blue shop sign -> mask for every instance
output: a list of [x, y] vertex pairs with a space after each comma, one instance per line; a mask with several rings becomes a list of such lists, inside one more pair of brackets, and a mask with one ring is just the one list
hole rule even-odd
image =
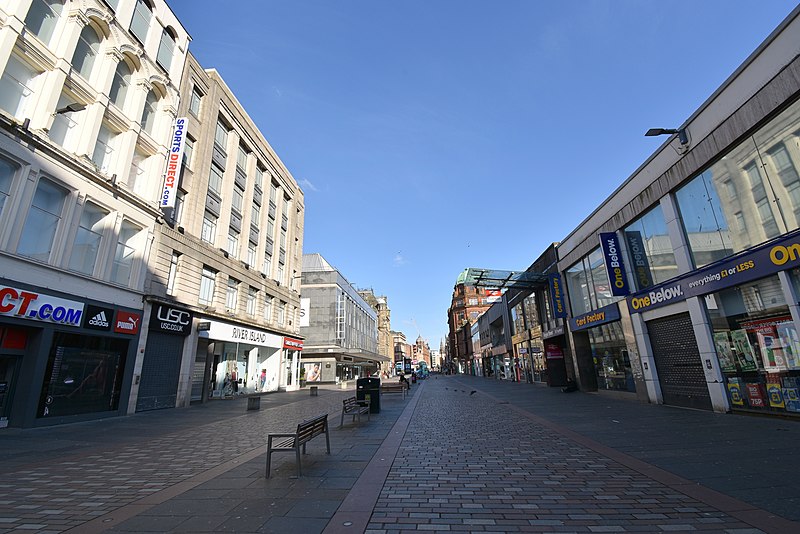
[[611, 304], [584, 314], [569, 319], [570, 329], [572, 332], [583, 330], [604, 324], [619, 320], [621, 316], [617, 302]]
[[630, 293], [624, 264], [617, 234], [613, 232], [599, 233], [601, 247], [605, 260], [606, 268], [611, 288], [612, 295], [617, 296], [625, 296]]
[[800, 233], [796, 232], [761, 246], [728, 260], [710, 265], [704, 268], [671, 280], [660, 285], [633, 295], [626, 299], [631, 313], [641, 313], [690, 298], [716, 292], [736, 285], [766, 277], [780, 271], [800, 266]]
[[555, 318], [567, 318], [567, 313], [564, 300], [563, 287], [560, 275], [557, 273], [552, 273], [548, 276], [549, 280], [550, 292]]

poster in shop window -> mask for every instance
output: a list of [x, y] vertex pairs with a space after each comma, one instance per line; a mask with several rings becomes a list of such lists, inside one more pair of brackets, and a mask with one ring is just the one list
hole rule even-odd
[[783, 377], [782, 381], [783, 387], [783, 394], [787, 411], [800, 412], [800, 384], [798, 384], [799, 378], [797, 377]]
[[735, 354], [741, 371], [753, 371], [757, 370], [757, 366], [754, 353], [745, 330], [736, 330], [729, 332], [735, 349]]
[[736, 371], [736, 367], [728, 332], [716, 332], [714, 335], [714, 340], [717, 354], [722, 372], [727, 373]]
[[747, 383], [746, 388], [749, 404], [751, 407], [758, 408], [762, 408], [766, 407], [766, 403], [765, 396], [761, 383]]
[[770, 407], [777, 408], [784, 408], [785, 406], [783, 395], [781, 389], [780, 384], [776, 383], [767, 383], [767, 390], [769, 402]]
[[733, 405], [740, 406], [744, 406], [744, 401], [742, 389], [742, 385], [738, 379], [731, 379], [727, 385], [730, 400]]
[[757, 337], [761, 351], [764, 368], [768, 373], [773, 372], [778, 372], [787, 370], [780, 340], [777, 336], [777, 332], [773, 326], [773, 331], [768, 333], [758, 332]]
[[775, 326], [782, 345], [787, 367], [790, 369], [800, 369], [800, 341], [796, 330], [792, 322], [784, 322]]

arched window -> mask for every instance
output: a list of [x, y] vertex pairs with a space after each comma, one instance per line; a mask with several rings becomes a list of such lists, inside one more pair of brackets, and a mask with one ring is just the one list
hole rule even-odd
[[33, 0], [25, 20], [25, 25], [27, 29], [38, 37], [44, 43], [49, 44], [54, 32], [55, 27], [63, 9], [63, 0]]
[[155, 121], [158, 103], [159, 98], [152, 89], [148, 94], [145, 103], [140, 123], [143, 130], [149, 134], [152, 134]]
[[137, 0], [134, 12], [129, 29], [132, 34], [138, 39], [140, 43], [145, 44], [149, 27], [152, 19], [152, 8], [148, 1], [144, 0]]
[[91, 75], [100, 46], [101, 38], [96, 31], [91, 25], [87, 25], [81, 32], [72, 60], [73, 69], [77, 71], [83, 78], [89, 80]]
[[132, 70], [125, 60], [121, 60], [117, 66], [111, 88], [109, 92], [109, 100], [118, 107], [122, 109], [124, 104], [131, 81]]
[[176, 36], [171, 28], [168, 27], [163, 30], [157, 55], [157, 62], [165, 71], [169, 72], [175, 48], [176, 40]]

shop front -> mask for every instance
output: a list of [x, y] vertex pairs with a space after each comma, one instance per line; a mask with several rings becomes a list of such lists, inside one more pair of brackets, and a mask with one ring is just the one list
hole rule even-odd
[[[584, 345], [588, 343], [590, 359], [588, 368], [593, 371], [598, 391], [635, 392], [635, 384], [628, 350], [620, 320], [621, 316], [617, 302], [569, 319], [569, 325], [575, 339], [582, 338]], [[586, 359], [585, 354], [582, 359], [586, 369]]]
[[533, 360], [533, 383], [544, 383], [552, 387], [561, 387], [567, 384], [566, 350], [567, 345], [564, 326], [559, 326], [543, 331], [541, 345], [534, 347]]
[[[800, 282], [798, 278], [800, 259], [800, 233], [795, 232], [727, 260], [715, 263], [628, 298], [630, 313], [641, 313], [694, 297], [700, 298], [711, 328], [709, 344], [714, 350], [716, 361], [702, 360], [695, 346], [696, 366], [717, 369], [725, 389], [730, 410], [743, 412], [800, 416], [800, 337], [798, 333]], [[658, 321], [648, 321], [648, 329], [655, 354], [663, 342], [654, 339], [651, 325]], [[678, 321], [679, 315], [658, 320]], [[684, 314], [686, 323], [690, 326], [688, 314]], [[707, 397], [709, 385], [704, 384]], [[669, 336], [675, 337], [674, 327]]]
[[127, 411], [125, 400], [129, 392], [142, 311], [113, 305], [24, 284], [3, 280], [0, 284], [0, 426], [29, 427], [59, 424], [122, 415]]
[[[280, 388], [299, 388], [299, 357], [283, 360], [284, 336], [243, 325], [227, 323], [215, 320], [200, 318], [198, 325], [198, 345], [195, 365], [201, 364], [205, 370], [203, 377], [207, 397], [214, 399], [229, 398], [247, 394], [279, 391]], [[193, 373], [194, 380], [198, 377], [200, 373]]]

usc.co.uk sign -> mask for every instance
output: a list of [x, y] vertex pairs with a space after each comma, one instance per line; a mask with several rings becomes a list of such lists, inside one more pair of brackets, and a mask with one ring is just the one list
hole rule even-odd
[[759, 279], [789, 268], [800, 266], [800, 231], [761, 246], [726, 261], [717, 263], [628, 297], [627, 302], [631, 313], [640, 313], [690, 298], [711, 293], [743, 283]]

